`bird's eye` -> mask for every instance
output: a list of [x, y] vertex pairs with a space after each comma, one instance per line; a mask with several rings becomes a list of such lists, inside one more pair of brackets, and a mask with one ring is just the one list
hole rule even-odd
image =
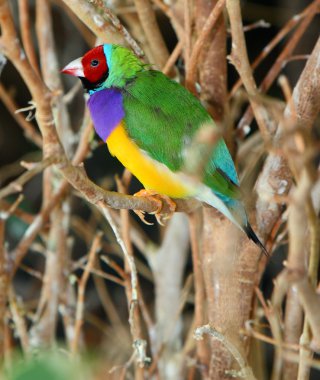
[[99, 61], [95, 59], [94, 58], [91, 62], [91, 66], [94, 67], [98, 66], [99, 65]]

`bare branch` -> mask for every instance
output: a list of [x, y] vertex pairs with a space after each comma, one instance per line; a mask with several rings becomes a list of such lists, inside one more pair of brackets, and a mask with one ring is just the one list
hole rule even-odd
[[207, 334], [211, 336], [216, 339], [224, 345], [232, 355], [238, 363], [240, 368], [240, 372], [236, 371], [233, 374], [233, 376], [242, 377], [249, 380], [254, 380], [256, 379], [253, 374], [251, 369], [246, 362], [237, 349], [225, 336], [209, 325], [206, 325], [196, 328], [194, 335], [195, 339], [199, 340], [203, 339], [203, 334]]
[[95, 256], [101, 248], [102, 233], [98, 231], [93, 241], [92, 245], [88, 254], [88, 259], [84, 271], [78, 284], [78, 291], [75, 323], [74, 330], [74, 337], [71, 346], [71, 351], [74, 356], [79, 350], [79, 343], [80, 333], [83, 322], [84, 311], [85, 301], [84, 302], [85, 296], [85, 290], [87, 282], [94, 265], [95, 260]]
[[154, 10], [152, 8], [150, 0], [134, 0], [138, 14], [142, 27], [149, 42], [150, 48], [151, 49], [154, 61], [152, 63], [156, 64], [159, 68], [163, 68], [169, 58], [169, 54], [159, 28], [157, 22]]

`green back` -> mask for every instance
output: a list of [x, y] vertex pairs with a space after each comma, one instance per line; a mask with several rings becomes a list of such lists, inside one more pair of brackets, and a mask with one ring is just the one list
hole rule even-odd
[[[182, 86], [171, 80], [159, 71], [144, 70], [136, 73], [135, 78], [130, 80], [122, 89], [123, 101], [125, 113], [125, 124], [129, 135], [141, 149], [147, 152], [151, 157], [167, 166], [174, 172], [183, 169], [184, 163], [184, 151], [191, 143], [195, 133], [204, 123], [214, 123], [210, 116], [198, 100]], [[226, 201], [238, 197], [238, 179], [232, 159], [222, 138], [217, 144], [214, 150], [210, 161], [206, 167], [203, 182]]]

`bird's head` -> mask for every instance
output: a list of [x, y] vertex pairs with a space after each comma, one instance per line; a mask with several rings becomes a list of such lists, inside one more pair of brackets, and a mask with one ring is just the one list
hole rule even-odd
[[74, 60], [64, 67], [61, 72], [67, 74], [79, 77], [82, 82], [84, 88], [91, 94], [102, 89], [113, 87], [117, 87], [121, 88], [139, 72], [143, 70], [144, 64], [128, 49], [118, 45], [109, 44], [105, 44], [96, 47], [87, 52], [83, 57]]

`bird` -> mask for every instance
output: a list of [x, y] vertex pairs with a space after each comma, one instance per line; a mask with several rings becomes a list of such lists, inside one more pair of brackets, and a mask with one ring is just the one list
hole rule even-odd
[[113, 44], [103, 44], [93, 48], [81, 57], [74, 60], [62, 69], [62, 73], [77, 76], [81, 80], [84, 90], [89, 94], [87, 103], [96, 133], [106, 143], [111, 154], [117, 158], [142, 184], [145, 188], [137, 195], [170, 198], [194, 198], [205, 204], [217, 209], [237, 226], [268, 256], [268, 252], [250, 225], [242, 199], [238, 176], [230, 152], [221, 136], [215, 144], [199, 180], [189, 179], [183, 172], [185, 160], [189, 158], [187, 153], [195, 137], [203, 125], [209, 124], [217, 129], [214, 121], [196, 96], [192, 94], [183, 86], [143, 62], [130, 50], [124, 46]]

